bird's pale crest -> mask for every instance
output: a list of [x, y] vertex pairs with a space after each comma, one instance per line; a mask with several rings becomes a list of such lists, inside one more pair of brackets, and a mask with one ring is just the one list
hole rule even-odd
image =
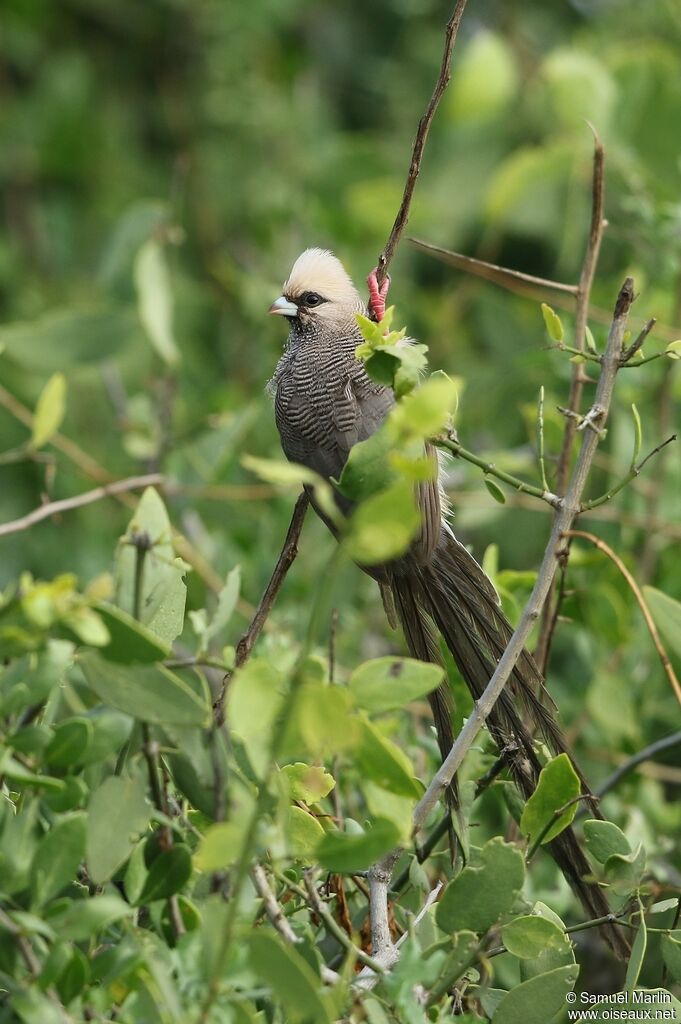
[[283, 289], [285, 295], [293, 299], [309, 291], [316, 292], [332, 302], [357, 304], [361, 299], [351, 279], [340, 261], [332, 252], [318, 248], [311, 248], [304, 251], [295, 262]]

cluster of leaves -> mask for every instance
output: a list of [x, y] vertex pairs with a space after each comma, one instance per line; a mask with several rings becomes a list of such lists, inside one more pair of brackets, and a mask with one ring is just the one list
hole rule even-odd
[[[434, 764], [432, 738], [405, 752], [397, 741], [395, 713], [422, 699], [442, 681], [444, 668], [403, 658], [381, 657], [365, 661], [339, 681], [314, 647], [334, 568], [324, 575], [314, 602], [307, 638], [293, 658], [259, 655], [235, 670], [233, 647], [216, 650], [239, 601], [239, 570], [230, 571], [211, 614], [204, 608], [188, 611], [193, 641], [185, 629], [187, 564], [175, 554], [172, 529], [160, 495], [150, 487], [143, 495], [116, 552], [114, 571], [79, 593], [72, 575], [44, 584], [26, 575], [5, 593], [0, 611], [2, 752], [0, 973], [8, 996], [8, 1020], [60, 1022], [84, 1015], [137, 1023], [142, 1020], [255, 1021], [262, 1015], [326, 1024], [358, 1007], [372, 1019], [413, 1023], [448, 1019], [454, 993], [470, 1007], [463, 1020], [542, 1023], [561, 1010], [581, 971], [564, 920], [554, 908], [533, 896], [528, 870], [539, 850], [575, 820], [581, 784], [566, 754], [547, 761], [536, 792], [524, 807], [512, 785], [497, 773], [485, 801], [499, 792], [516, 820], [521, 842], [509, 843], [494, 835], [480, 844], [470, 842], [469, 827], [486, 787], [473, 781], [494, 756], [485, 745], [468, 760], [461, 789], [463, 861], [453, 867], [443, 849], [428, 862], [447, 883], [435, 905], [420, 913], [435, 880], [412, 849], [412, 814]], [[380, 431], [354, 449], [337, 487], [359, 504], [337, 551], [376, 560], [402, 553], [418, 526], [413, 489], [435, 471], [423, 443], [446, 427], [456, 400], [456, 383], [438, 372], [420, 382], [402, 333], [364, 322], [361, 353], [369, 365], [388, 354], [391, 385], [400, 377], [402, 396]], [[681, 981], [676, 899], [651, 904], [646, 853], [610, 821], [585, 821], [585, 842], [619, 919], [636, 933], [625, 989], [637, 991], [650, 933], [661, 934], [665, 970]], [[404, 934], [399, 963], [386, 975], [375, 962], [370, 996], [352, 976], [369, 910], [359, 875], [396, 846], [404, 847], [393, 906], [396, 925]], [[329, 502], [328, 485], [280, 462], [250, 461], [270, 481], [308, 483]], [[210, 672], [229, 672], [223, 728], [213, 721]], [[321, 868], [332, 881], [323, 914], [310, 901]], [[269, 892], [249, 873], [266, 864]], [[344, 968], [332, 980], [322, 973], [340, 958]], [[646, 914], [664, 914], [661, 928], [649, 929]]]

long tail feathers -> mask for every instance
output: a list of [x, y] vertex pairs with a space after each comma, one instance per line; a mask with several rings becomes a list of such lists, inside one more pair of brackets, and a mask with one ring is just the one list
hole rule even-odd
[[[495, 590], [479, 564], [444, 526], [437, 552], [428, 566], [414, 566], [411, 572], [394, 576], [390, 582], [396, 609], [410, 652], [420, 660], [439, 661], [437, 642], [432, 624], [436, 625], [452, 655], [474, 699], [481, 696], [513, 631], [501, 610]], [[487, 723], [490, 732], [500, 749], [513, 740], [523, 753], [511, 761], [509, 768], [519, 790], [527, 799], [534, 792], [541, 766], [534, 747], [532, 736], [516, 707], [514, 696], [555, 755], [568, 750], [551, 709], [542, 702], [542, 697], [552, 703], [545, 692], [540, 672], [530, 654], [524, 651], [507, 687], [502, 693]], [[598, 885], [585, 880], [591, 869], [573, 830], [568, 827], [549, 846], [552, 856], [591, 917], [602, 917], [611, 913], [607, 899]], [[451, 748], [453, 741], [448, 690], [441, 686], [430, 698], [443, 759]], [[601, 929], [605, 939], [618, 957], [626, 958], [631, 950], [622, 931], [613, 924]], [[573, 761], [591, 812], [596, 818], [602, 815], [580, 770]]]

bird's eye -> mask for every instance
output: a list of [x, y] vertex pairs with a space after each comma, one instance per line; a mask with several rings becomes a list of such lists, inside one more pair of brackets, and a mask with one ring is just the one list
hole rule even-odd
[[315, 292], [306, 292], [303, 296], [303, 304], [307, 307], [314, 307], [318, 305], [323, 301], [321, 295]]

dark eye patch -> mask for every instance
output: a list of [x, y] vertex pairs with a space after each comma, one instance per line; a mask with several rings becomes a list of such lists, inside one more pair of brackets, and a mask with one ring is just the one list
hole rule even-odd
[[312, 291], [307, 291], [301, 297], [301, 304], [308, 308], [312, 308], [318, 306], [326, 301], [320, 294]]

